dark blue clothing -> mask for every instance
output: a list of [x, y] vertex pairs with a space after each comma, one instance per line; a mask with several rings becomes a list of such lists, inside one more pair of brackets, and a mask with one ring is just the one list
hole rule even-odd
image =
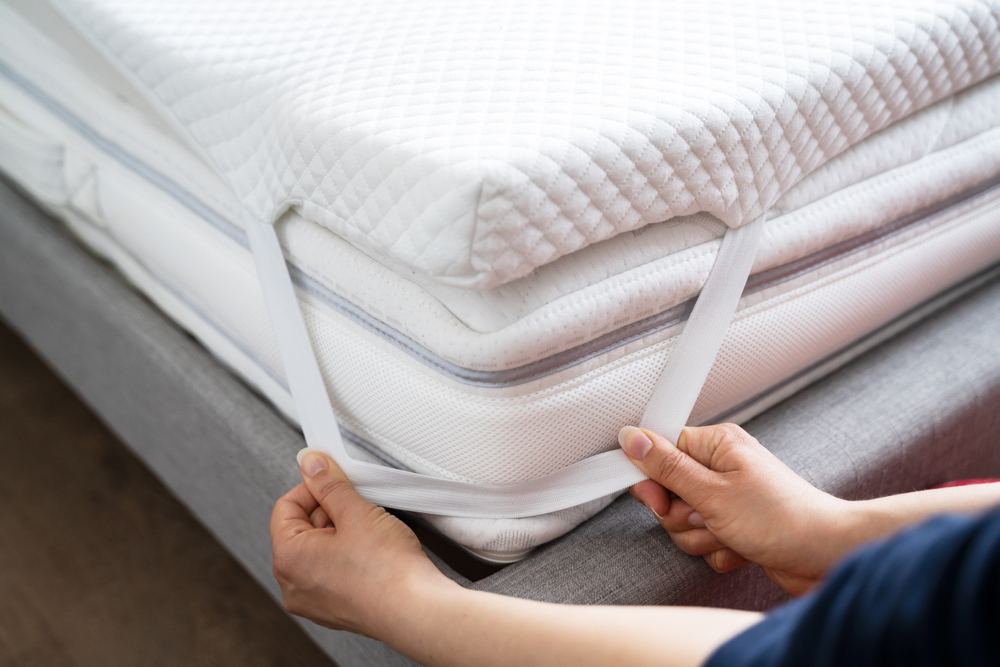
[[846, 666], [853, 667], [886, 666], [912, 667], [949, 665], [972, 666], [1000, 665], [1000, 509], [978, 516], [943, 516], [856, 551], [842, 562], [818, 591], [773, 611], [764, 620], [722, 645], [707, 662], [708, 667]]

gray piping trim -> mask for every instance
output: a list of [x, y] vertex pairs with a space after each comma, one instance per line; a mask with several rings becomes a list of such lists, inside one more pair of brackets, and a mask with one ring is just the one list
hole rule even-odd
[[1000, 175], [974, 187], [918, 211], [894, 220], [868, 232], [828, 247], [800, 259], [751, 276], [744, 291], [744, 295], [751, 294], [811, 272], [842, 258], [876, 244], [906, 229], [949, 209], [965, 203], [1000, 186]]
[[392, 457], [379, 449], [371, 443], [350, 431], [346, 430], [342, 425], [338, 424], [338, 428], [342, 437], [347, 441], [362, 449], [388, 467], [403, 470], [413, 471], [405, 466]]
[[356, 306], [340, 297], [318, 281], [290, 264], [290, 271], [293, 281], [307, 293], [316, 297], [348, 318], [352, 319], [426, 365], [465, 384], [496, 388], [518, 385], [578, 364], [605, 352], [686, 320], [694, 303], [693, 299], [663, 312], [625, 326], [581, 345], [532, 363], [512, 369], [497, 371], [480, 371], [459, 366], [442, 358], [379, 320], [373, 318]]
[[216, 212], [175, 182], [143, 162], [92, 128], [80, 118], [68, 110], [0, 60], [0, 73], [40, 103], [69, 126], [83, 136], [96, 147], [118, 161], [138, 175], [176, 199], [194, 213], [218, 229], [227, 236], [247, 248], [249, 243], [244, 231]]
[[[693, 308], [694, 298], [662, 312], [626, 325], [592, 340], [537, 361], [515, 368], [496, 371], [482, 371], [466, 368], [450, 362], [381, 321], [290, 264], [292, 279], [297, 286], [347, 318], [390, 343], [427, 366], [464, 384], [492, 388], [499, 388], [520, 385], [577, 365], [611, 350], [684, 322]], [[181, 203], [192, 212], [244, 247], [250, 247], [245, 232], [172, 180], [149, 166], [96, 131], [0, 60], [0, 73], [90, 141], [93, 145]], [[928, 218], [1000, 186], [1000, 176], [925, 209], [896, 220], [871, 231], [782, 266], [751, 276], [743, 294], [748, 295], [795, 278], [872, 245]]]

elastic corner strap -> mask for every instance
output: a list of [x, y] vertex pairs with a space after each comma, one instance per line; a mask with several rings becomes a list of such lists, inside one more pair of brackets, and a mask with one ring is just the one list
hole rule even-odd
[[[244, 208], [245, 226], [285, 372], [307, 444], [332, 456], [361, 494], [374, 503], [403, 510], [469, 518], [517, 518], [540, 515], [572, 507], [622, 490], [647, 478], [617, 449], [593, 456], [539, 478], [504, 484], [482, 484], [444, 479], [355, 460], [345, 449], [278, 238], [272, 225], [257, 219]], [[762, 224], [761, 219], [726, 234], [709, 277], [657, 383], [641, 424], [676, 440], [698, 396], [723, 339], [752, 266]]]
[[676, 444], [705, 383], [724, 340], [753, 265], [763, 228], [763, 216], [742, 228], [728, 230], [724, 237], [717, 257], [682, 332], [656, 385], [640, 422], [640, 426], [660, 433]]

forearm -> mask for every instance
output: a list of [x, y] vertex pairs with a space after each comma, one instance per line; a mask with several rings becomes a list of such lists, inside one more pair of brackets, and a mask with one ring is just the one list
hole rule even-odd
[[670, 607], [609, 607], [561, 605], [536, 602], [453, 587], [437, 587], [426, 594], [416, 593], [393, 614], [391, 626], [383, 628], [378, 637], [394, 648], [429, 666], [480, 665], [486, 667], [572, 664], [578, 666], [627, 664], [631, 666], [654, 665], [660, 667], [700, 665], [722, 643], [759, 620], [761, 616], [757, 613], [717, 609]]
[[830, 565], [844, 555], [863, 543], [886, 536], [934, 515], [945, 513], [982, 511], [1000, 504], [1000, 483], [992, 483], [940, 489], [934, 489], [847, 503], [842, 520], [835, 528], [835, 534], [830, 541], [832, 548]]

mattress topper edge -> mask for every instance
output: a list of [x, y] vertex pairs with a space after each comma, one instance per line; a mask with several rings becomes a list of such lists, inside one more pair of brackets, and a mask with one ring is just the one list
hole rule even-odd
[[[251, 97], [243, 114], [270, 122], [250, 124], [239, 140], [250, 160], [224, 159], [209, 140], [204, 120], [184, 116], [189, 99], [168, 87], [162, 73], [149, 73], [151, 59], [170, 60], [169, 44], [136, 56], [136, 41], [169, 43], [143, 12], [129, 8], [112, 11], [89, 0], [58, 0], [53, 3], [143, 89], [228, 180], [246, 205], [262, 218], [274, 218], [288, 203], [299, 204], [306, 215], [373, 255], [382, 256], [447, 285], [482, 290], [514, 280], [559, 257], [596, 242], [656, 222], [704, 211], [735, 228], [757, 217], [805, 175], [874, 132], [1000, 70], [1000, 41], [996, 37], [1000, 6], [973, 2], [946, 18], [927, 11], [896, 22], [895, 32], [876, 44], [842, 44], [823, 53], [833, 54], [822, 86], [788, 67], [780, 74], [793, 82], [777, 94], [765, 75], [752, 84], [667, 99], [661, 103], [599, 113], [550, 136], [527, 133], [525, 141], [455, 145], [454, 137], [418, 137], [422, 141], [393, 143], [391, 133], [375, 134], [383, 142], [374, 159], [348, 174], [343, 153], [337, 155], [337, 168], [303, 178], [314, 167], [301, 153], [303, 143], [320, 145], [345, 128], [326, 118], [322, 100], [294, 101], [295, 87]], [[233, 87], [225, 67], [220, 74], [201, 61], [198, 73], [211, 85]], [[978, 42], [980, 54], [954, 56], [953, 40]], [[921, 52], [898, 33], [924, 31]], [[299, 132], [292, 154], [280, 147], [284, 140]], [[408, 164], [405, 176], [381, 163]], [[619, 143], [615, 149], [595, 152], [594, 145]], [[830, 109], [854, 109], [840, 120]], [[567, 160], [567, 154], [589, 154], [589, 159]], [[308, 13], [313, 7], [304, 1], [298, 7]], [[347, 187], [330, 184], [343, 176]], [[245, 150], [256, 139], [257, 150]], [[312, 156], [322, 164], [321, 150]], [[812, 68], [815, 58], [801, 61]]]

